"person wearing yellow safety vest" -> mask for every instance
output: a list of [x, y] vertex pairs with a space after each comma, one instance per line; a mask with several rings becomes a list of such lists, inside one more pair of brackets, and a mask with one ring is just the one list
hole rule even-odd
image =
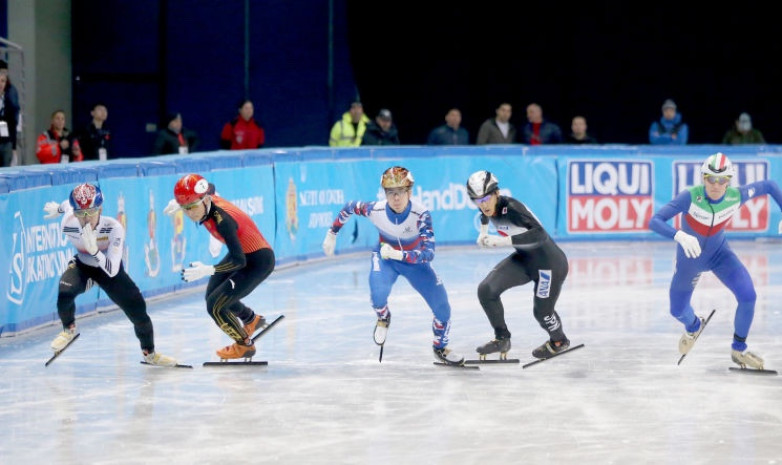
[[333, 147], [356, 147], [361, 145], [362, 138], [366, 130], [367, 124], [371, 120], [364, 114], [362, 102], [358, 101], [351, 102], [350, 110], [344, 113], [341, 120], [337, 121], [331, 129], [330, 136], [329, 145]]

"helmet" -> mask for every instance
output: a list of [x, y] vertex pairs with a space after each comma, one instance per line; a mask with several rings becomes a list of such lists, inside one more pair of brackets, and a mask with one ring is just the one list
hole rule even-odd
[[100, 188], [88, 183], [83, 183], [74, 188], [69, 197], [69, 203], [75, 211], [97, 208], [101, 207], [103, 202], [103, 196]]
[[733, 165], [726, 155], [720, 152], [710, 155], [702, 165], [701, 170], [702, 175], [726, 176], [730, 177], [734, 176], [734, 172]]
[[197, 174], [189, 174], [184, 176], [175, 184], [174, 191], [174, 195], [177, 202], [180, 206], [192, 204], [202, 199], [210, 193], [208, 180]]
[[414, 179], [411, 173], [405, 167], [395, 166], [386, 170], [381, 177], [381, 185], [384, 189], [404, 187], [411, 188], [414, 183]]
[[469, 178], [466, 185], [468, 194], [471, 199], [479, 199], [484, 197], [499, 189], [497, 179], [490, 171], [482, 170], [473, 173]]

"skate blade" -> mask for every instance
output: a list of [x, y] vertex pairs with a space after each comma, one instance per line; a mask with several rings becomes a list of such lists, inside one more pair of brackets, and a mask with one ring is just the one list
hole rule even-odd
[[516, 364], [520, 363], [520, 359], [488, 359], [483, 358], [479, 359], [473, 359], [465, 360], [465, 364], [475, 365], [480, 364]]
[[140, 363], [144, 365], [155, 366], [166, 368], [187, 368], [192, 369], [193, 367], [192, 365], [180, 364], [172, 365], [174, 366], [160, 365], [152, 364], [145, 361], [140, 361]]
[[738, 367], [729, 367], [729, 371], [738, 372], [749, 374], [762, 375], [776, 375], [779, 373], [775, 370], [761, 369], [748, 368]]
[[450, 363], [440, 362], [435, 361], [433, 364], [438, 366], [442, 366], [454, 368], [465, 369], [479, 369], [479, 367], [474, 365], [470, 365], [460, 364]]
[[204, 362], [203, 365], [205, 367], [219, 366], [223, 367], [230, 366], [264, 366], [268, 365], [268, 361], [241, 361], [243, 360], [235, 361], [231, 361], [224, 360], [217, 362]]

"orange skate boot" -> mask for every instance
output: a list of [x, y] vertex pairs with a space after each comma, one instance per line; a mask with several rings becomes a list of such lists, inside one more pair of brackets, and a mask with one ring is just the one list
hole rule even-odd
[[233, 344], [225, 347], [216, 351], [219, 358], [224, 360], [233, 359], [241, 359], [239, 358], [250, 359], [255, 355], [256, 351], [254, 345], [247, 345], [237, 342]]

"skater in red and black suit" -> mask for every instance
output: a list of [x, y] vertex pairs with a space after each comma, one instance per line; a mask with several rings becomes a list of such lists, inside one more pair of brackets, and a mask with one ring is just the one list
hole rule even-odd
[[172, 216], [180, 207], [190, 219], [206, 228], [212, 236], [227, 246], [228, 254], [214, 266], [195, 261], [182, 271], [182, 279], [188, 283], [210, 275], [206, 291], [207, 311], [219, 328], [236, 342], [217, 351], [217, 355], [222, 359], [251, 358], [256, 352], [252, 338], [255, 331], [266, 326], [266, 319], [239, 301], [249, 294], [272, 273], [275, 265], [275, 258], [273, 250], [250, 217], [233, 204], [215, 194], [214, 186], [198, 174], [187, 174], [176, 183], [174, 190], [175, 199], [170, 201], [164, 212]]

